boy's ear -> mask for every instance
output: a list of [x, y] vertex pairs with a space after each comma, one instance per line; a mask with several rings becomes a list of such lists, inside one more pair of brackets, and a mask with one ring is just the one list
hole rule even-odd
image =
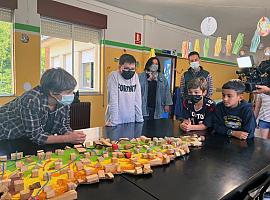
[[240, 98], [241, 101], [242, 99], [243, 101], [244, 97], [243, 93], [239, 94], [238, 94]]
[[203, 96], [206, 96], [207, 92], [207, 90], [203, 91]]

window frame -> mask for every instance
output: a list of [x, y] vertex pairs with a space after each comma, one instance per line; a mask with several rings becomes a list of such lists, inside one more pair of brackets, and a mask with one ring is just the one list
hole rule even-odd
[[[104, 34], [102, 29], [95, 29], [84, 25], [76, 24], [69, 22], [56, 19], [49, 18], [47, 17], [42, 17], [41, 15], [40, 22], [43, 20], [50, 21], [54, 22], [67, 24], [71, 25], [71, 29], [72, 36], [70, 40], [71, 40], [71, 48], [72, 70], [72, 74], [74, 77], [75, 59], [75, 42], [79, 42], [81, 41], [76, 41], [74, 37], [74, 27], [83, 27], [89, 30], [90, 31], [94, 31], [98, 33], [98, 43], [94, 45], [97, 45], [97, 48], [95, 48], [97, 52], [95, 54], [97, 53], [98, 57], [98, 58], [95, 59], [98, 61], [98, 65], [96, 65], [96, 62], [94, 62], [96, 66], [98, 71], [98, 75], [97, 82], [98, 86], [96, 91], [80, 91], [80, 88], [78, 87], [79, 92], [81, 96], [95, 95], [99, 95], [102, 94], [102, 86], [101, 82], [102, 74], [101, 63], [102, 59], [101, 58], [102, 50], [102, 46], [100, 42], [101, 41]], [[79, 75], [81, 72], [81, 67], [83, 66], [78, 66], [79, 68]], [[42, 34], [42, 31], [41, 32], [41, 36], [47, 36]], [[63, 58], [64, 58], [66, 54], [63, 54]], [[80, 84], [78, 81], [77, 85], [81, 85]], [[41, 31], [42, 29], [42, 27], [40, 24]], [[91, 66], [91, 61], [90, 63], [90, 68]], [[64, 38], [59, 38], [62, 39], [66, 39]], [[65, 69], [64, 67], [63, 65], [63, 69]], [[64, 64], [64, 59], [63, 62]], [[95, 75], [94, 78], [95, 80]], [[83, 81], [81, 80], [80, 80], [79, 81]]]
[[4, 21], [0, 20], [0, 24], [2, 22], [6, 22], [11, 24], [12, 25], [11, 30], [10, 41], [11, 39], [11, 87], [12, 89], [10, 94], [1, 94], [0, 92], [0, 97], [12, 97], [16, 96], [15, 87], [15, 75], [14, 56], [14, 47], [15, 49], [14, 42], [15, 29], [14, 16], [14, 10], [9, 9], [0, 7], [0, 11], [9, 12], [10, 14], [11, 20], [10, 22], [6, 21]]

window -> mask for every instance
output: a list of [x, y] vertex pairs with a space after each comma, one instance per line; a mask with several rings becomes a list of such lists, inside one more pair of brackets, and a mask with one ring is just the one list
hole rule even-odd
[[100, 31], [92, 29], [82, 26], [72, 24], [43, 18], [41, 21], [41, 55], [41, 71], [42, 73], [47, 69], [55, 67], [59, 67], [63, 68], [75, 77], [77, 81], [77, 89], [81, 92], [100, 92], [100, 87], [99, 81], [100, 75], [99, 63], [100, 55], [100, 48], [99, 44], [100, 38]]
[[14, 93], [13, 70], [12, 48], [13, 44], [12, 45], [13, 31], [12, 16], [12, 12], [8, 10], [4, 10], [0, 9], [0, 44], [1, 42], [0, 49], [0, 96], [6, 96], [13, 95]]

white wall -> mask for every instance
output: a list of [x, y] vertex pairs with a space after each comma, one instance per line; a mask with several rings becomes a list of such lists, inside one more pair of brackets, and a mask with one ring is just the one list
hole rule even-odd
[[[135, 32], [141, 32], [143, 40], [142, 45], [149, 47], [161, 49], [177, 49], [178, 52], [181, 52], [182, 41], [187, 40], [191, 41], [194, 44], [195, 39], [200, 39], [201, 49], [201, 54], [203, 57], [203, 49], [204, 37], [201, 33], [178, 26], [167, 23], [149, 16], [144, 16], [99, 2], [92, 0], [54, 0], [62, 3], [104, 14], [108, 16], [108, 27], [105, 33], [105, 39], [130, 44], [134, 44], [134, 40]], [[15, 13], [15, 21], [21, 23], [39, 26], [39, 16], [36, 12], [36, 0], [19, 0], [19, 9]], [[216, 38], [210, 36], [210, 48], [208, 57], [234, 62], [236, 62], [236, 56], [232, 56], [228, 57], [221, 53], [220, 57], [214, 57], [213, 55]], [[225, 40], [223, 40], [223, 45], [225, 45]]]

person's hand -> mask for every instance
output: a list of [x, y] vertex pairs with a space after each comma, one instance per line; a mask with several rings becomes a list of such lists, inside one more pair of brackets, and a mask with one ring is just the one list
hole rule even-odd
[[105, 126], [109, 126], [110, 127], [114, 125], [109, 121], [108, 120], [105, 124]]
[[84, 131], [74, 131], [70, 133], [64, 136], [66, 136], [65, 142], [75, 144], [80, 144], [84, 142], [86, 138], [86, 135], [82, 132]]
[[170, 112], [170, 106], [164, 106], [164, 111], [168, 113]]
[[191, 125], [192, 127], [190, 119], [187, 120], [186, 118], [180, 125], [180, 127], [183, 131], [187, 132], [191, 130]]
[[232, 137], [233, 136], [237, 138], [242, 140], [246, 140], [249, 134], [247, 132], [241, 131], [233, 131], [232, 133]]
[[253, 92], [258, 94], [263, 93], [269, 93], [270, 92], [270, 88], [264, 85], [256, 85], [256, 87], [257, 89]]

